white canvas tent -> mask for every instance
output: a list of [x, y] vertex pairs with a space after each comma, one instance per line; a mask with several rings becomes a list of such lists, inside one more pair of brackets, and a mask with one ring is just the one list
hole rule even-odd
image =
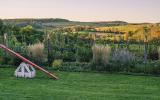
[[16, 70], [15, 72], [15, 76], [18, 77], [30, 78], [34, 78], [36, 74], [36, 72], [34, 68], [30, 65], [23, 62], [22, 62]]

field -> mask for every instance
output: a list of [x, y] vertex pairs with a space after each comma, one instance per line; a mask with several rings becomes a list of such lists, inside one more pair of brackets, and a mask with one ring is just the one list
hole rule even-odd
[[125, 75], [119, 74], [95, 73], [91, 73], [69, 72], [56, 72], [60, 79], [58, 80], [54, 80], [50, 79], [42, 73], [40, 72], [39, 71], [37, 77], [33, 79], [29, 79], [15, 78], [13, 75], [15, 69], [11, 68], [0, 68], [0, 100], [160, 100], [160, 79], [159, 77], [147, 76], [139, 76]]

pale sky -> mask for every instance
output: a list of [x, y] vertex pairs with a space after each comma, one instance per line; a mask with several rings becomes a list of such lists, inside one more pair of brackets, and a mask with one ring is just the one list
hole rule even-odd
[[51, 18], [64, 18], [72, 20], [81, 21], [111, 21], [120, 20], [130, 22], [160, 22], [160, 0], [0, 0], [0, 18]]

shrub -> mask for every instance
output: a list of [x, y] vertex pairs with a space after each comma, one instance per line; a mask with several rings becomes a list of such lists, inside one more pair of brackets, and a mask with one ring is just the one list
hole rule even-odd
[[58, 60], [54, 60], [52, 64], [52, 67], [56, 69], [58, 69], [62, 66], [62, 62], [64, 62], [60, 59], [56, 59]]
[[111, 51], [111, 50], [110, 46], [106, 45], [107, 46], [101, 45], [94, 45], [92, 48], [93, 55], [92, 68], [94, 70], [105, 70], [108, 63]]
[[148, 56], [149, 54], [148, 58], [149, 56], [149, 59], [154, 60], [158, 60], [159, 59], [159, 55], [157, 50], [153, 50], [149, 52]]
[[160, 74], [160, 65], [159, 67], [160, 63], [160, 62], [156, 62], [158, 61], [154, 62], [147, 62], [147, 64], [136, 64], [135, 68], [130, 72], [139, 73], [150, 74], [154, 74], [155, 75]]
[[89, 63], [84, 62], [86, 63], [82, 62], [65, 62], [62, 64], [62, 67], [60, 67], [61, 72], [62, 71], [68, 71], [77, 72], [90, 71], [91, 70], [89, 64]]
[[63, 57], [63, 61], [70, 62], [76, 61], [76, 57], [74, 53], [72, 52], [64, 51], [62, 55]]
[[37, 44], [29, 45], [28, 48], [28, 56], [34, 60], [35, 61], [39, 63], [41, 63], [46, 61], [46, 57], [44, 53], [44, 44], [42, 43], [35, 43]]
[[0, 64], [5, 65], [14, 65], [14, 57], [13, 57], [3, 54], [4, 55], [0, 56]]
[[89, 62], [92, 58], [92, 49], [89, 47], [85, 47], [81, 46], [79, 47], [78, 48], [78, 53], [77, 54], [79, 63], [80, 62]]
[[0, 57], [0, 64], [3, 64], [4, 60], [4, 59], [1, 55]]
[[119, 49], [115, 50], [112, 56], [111, 62], [112, 60], [112, 66], [116, 68], [117, 71], [129, 71], [131, 67], [132, 68], [134, 65], [135, 59], [135, 55], [132, 54], [132, 53], [125, 49]]

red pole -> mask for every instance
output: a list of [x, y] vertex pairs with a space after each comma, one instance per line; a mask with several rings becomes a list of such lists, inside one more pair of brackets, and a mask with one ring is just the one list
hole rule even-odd
[[58, 79], [58, 77], [51, 73], [39, 66], [25, 58], [19, 54], [13, 51], [5, 46], [1, 44], [0, 43], [0, 48], [1, 48], [12, 54], [20, 59], [25, 62], [40, 70], [47, 74], [49, 76], [55, 79]]

